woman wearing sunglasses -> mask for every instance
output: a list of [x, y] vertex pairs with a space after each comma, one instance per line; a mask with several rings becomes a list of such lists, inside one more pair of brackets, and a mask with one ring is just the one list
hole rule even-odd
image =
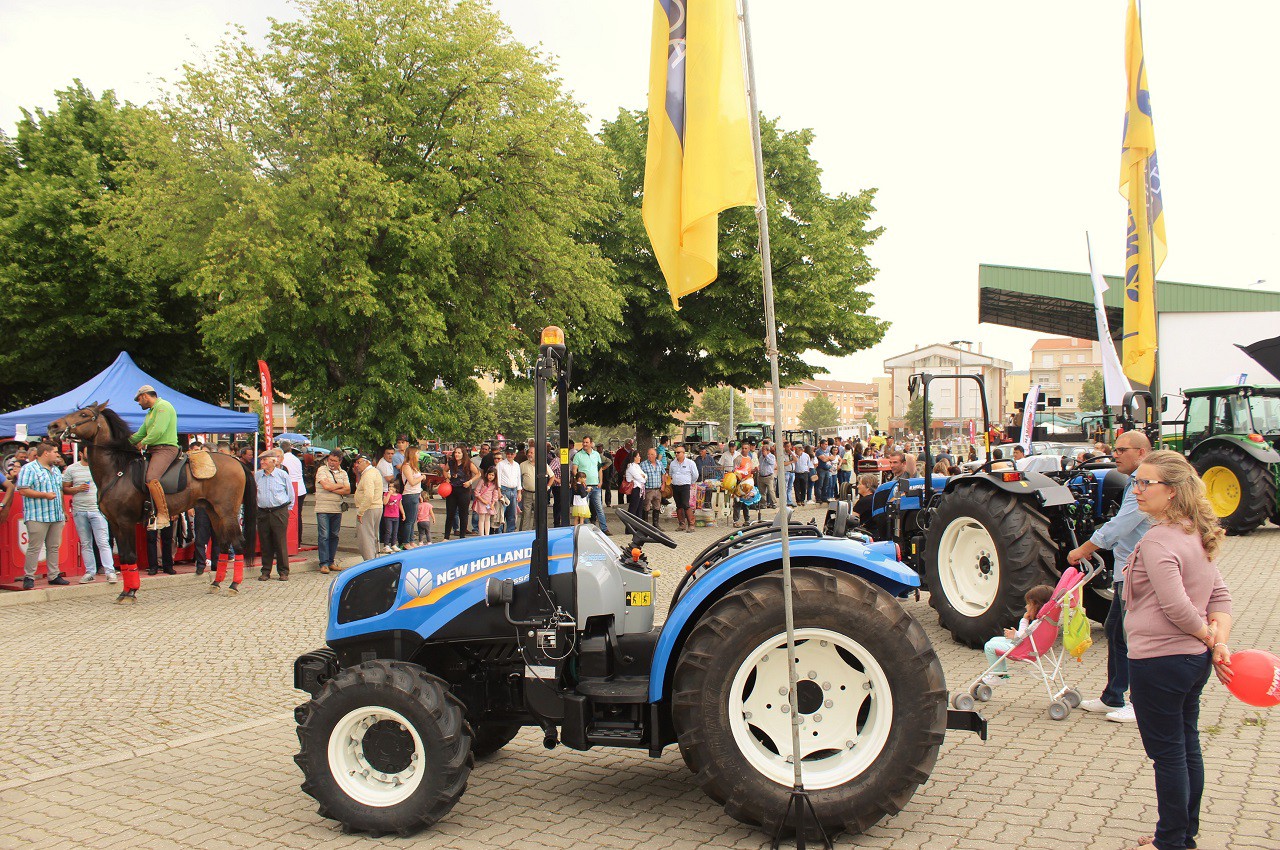
[[1124, 590], [1131, 698], [1144, 747], [1154, 764], [1158, 819], [1154, 835], [1138, 842], [1162, 850], [1182, 850], [1196, 847], [1204, 773], [1198, 731], [1199, 699], [1212, 666], [1224, 683], [1230, 679], [1231, 596], [1214, 561], [1224, 537], [1196, 471], [1180, 453], [1159, 450], [1147, 456], [1136, 470], [1134, 483], [1138, 507], [1154, 521], [1130, 558]]

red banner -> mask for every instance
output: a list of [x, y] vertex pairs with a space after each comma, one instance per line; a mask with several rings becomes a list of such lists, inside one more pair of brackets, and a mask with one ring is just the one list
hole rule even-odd
[[265, 434], [265, 448], [270, 450], [273, 446], [273, 411], [274, 403], [270, 373], [267, 363], [263, 360], [258, 360], [261, 383], [261, 396], [263, 408], [263, 419]]

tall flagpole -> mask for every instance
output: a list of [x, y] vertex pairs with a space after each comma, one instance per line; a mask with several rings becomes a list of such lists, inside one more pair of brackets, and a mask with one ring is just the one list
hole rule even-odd
[[[759, 227], [766, 331], [766, 348], [770, 363], [776, 440], [782, 420], [780, 373], [766, 193], [757, 95], [748, 7], [748, 0], [739, 0], [747, 78], [747, 84], [755, 160], [757, 193], [756, 215]], [[791, 755], [794, 783], [790, 799], [773, 840], [773, 847], [778, 848], [781, 830], [786, 827], [788, 817], [793, 815], [798, 849], [805, 847], [807, 816], [812, 816], [813, 825], [821, 830], [816, 814], [804, 788], [800, 743], [800, 715], [798, 709], [792, 576], [789, 542], [789, 518], [785, 497], [779, 500], [779, 510], [783, 517], [780, 527], [784, 609], [788, 663], [788, 695], [791, 723]], [[822, 833], [823, 846], [831, 848], [831, 841]]]

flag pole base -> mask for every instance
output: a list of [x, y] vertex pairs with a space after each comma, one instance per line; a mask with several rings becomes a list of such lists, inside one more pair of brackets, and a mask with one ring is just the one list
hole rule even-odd
[[806, 850], [808, 846], [808, 836], [811, 831], [816, 833], [824, 850], [833, 850], [833, 844], [817, 817], [816, 812], [807, 791], [798, 785], [792, 788], [787, 806], [772, 839], [771, 850], [779, 850], [788, 821], [793, 819], [795, 834], [795, 845], [798, 850]]

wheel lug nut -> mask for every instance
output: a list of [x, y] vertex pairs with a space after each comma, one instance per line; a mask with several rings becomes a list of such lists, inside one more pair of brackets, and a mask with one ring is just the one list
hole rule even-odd
[[829, 691], [831, 688], [831, 682], [823, 682], [821, 686], [824, 691]]
[[811, 680], [816, 680], [817, 676], [816, 671], [808, 671], [808, 678]]
[[786, 696], [788, 692], [787, 688], [781, 686], [778, 690], [779, 695]]
[[815, 723], [819, 723], [822, 721], [822, 717], [820, 714], [816, 714], [812, 716]]
[[825, 700], [824, 703], [824, 707], [829, 709], [833, 707], [833, 701], [831, 700]]
[[782, 708], [781, 709], [782, 713], [786, 714], [790, 712], [790, 706], [785, 704], [780, 707]]

